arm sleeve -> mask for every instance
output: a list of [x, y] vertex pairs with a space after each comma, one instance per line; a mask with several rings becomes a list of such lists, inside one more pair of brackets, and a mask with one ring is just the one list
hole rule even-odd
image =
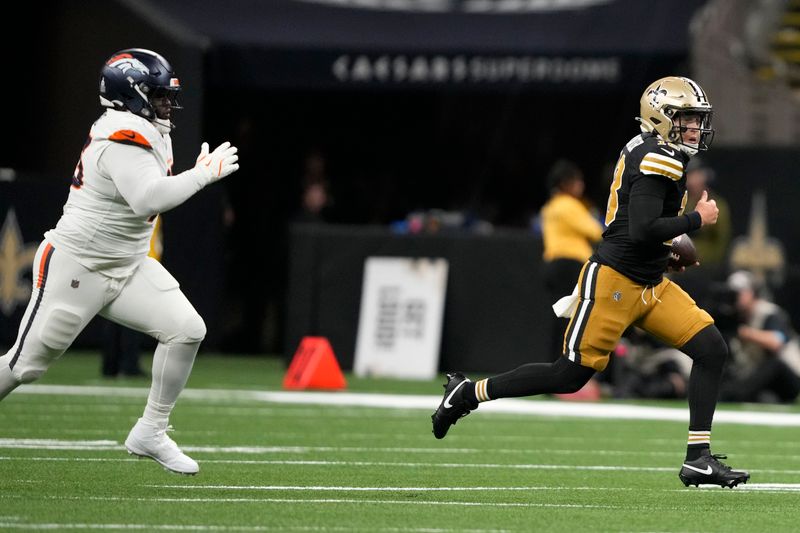
[[701, 226], [701, 219], [699, 213], [695, 212], [674, 217], [662, 217], [663, 203], [666, 196], [666, 188], [667, 182], [660, 177], [647, 175], [641, 175], [632, 183], [629, 201], [629, 225], [630, 237], [637, 242], [659, 242], [668, 240]]
[[154, 156], [149, 150], [136, 146], [112, 143], [103, 153], [100, 159], [101, 168], [110, 176], [123, 198], [137, 215], [148, 216], [167, 211], [181, 204], [205, 186], [202, 170], [192, 169], [174, 176], [166, 176], [162, 173]]

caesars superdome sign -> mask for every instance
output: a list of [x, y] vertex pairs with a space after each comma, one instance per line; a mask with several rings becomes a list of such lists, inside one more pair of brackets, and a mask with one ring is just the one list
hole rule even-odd
[[489, 14], [508, 13], [531, 13], [585, 8], [608, 3], [613, 0], [297, 0], [295, 1], [342, 7], [391, 11], [422, 12], [434, 13], [441, 12], [485, 13]]

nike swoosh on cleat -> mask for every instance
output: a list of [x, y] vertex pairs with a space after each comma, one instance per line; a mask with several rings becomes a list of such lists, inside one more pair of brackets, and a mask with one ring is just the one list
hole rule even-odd
[[453, 406], [454, 405], [450, 404], [450, 400], [462, 385], [463, 385], [470, 380], [466, 379], [465, 379], [454, 388], [451, 392], [446, 398], [443, 405], [444, 405], [445, 409], [449, 409], [453, 407]]
[[667, 150], [667, 149], [662, 147], [661, 150], [663, 150], [663, 151], [671, 156], [674, 156], [675, 154], [674, 150]]
[[684, 463], [683, 466], [684, 467], [699, 473], [706, 475], [710, 475], [712, 472], [712, 467], [708, 464], [705, 470], [695, 467], [688, 465]]

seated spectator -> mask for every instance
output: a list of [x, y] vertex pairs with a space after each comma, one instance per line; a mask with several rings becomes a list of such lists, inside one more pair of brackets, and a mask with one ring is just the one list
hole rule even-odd
[[722, 401], [775, 402], [792, 403], [800, 393], [800, 344], [785, 310], [768, 300], [763, 289], [750, 271], [736, 271], [728, 279], [728, 287], [736, 293], [736, 308], [739, 314], [740, 322], [734, 338], [730, 341], [731, 357], [728, 369], [731, 376], [723, 384], [721, 395]]
[[612, 376], [613, 394], [614, 398], [655, 398], [666, 399], [685, 398], [687, 394], [689, 375], [691, 371], [691, 359], [680, 351], [656, 340], [634, 326], [628, 331], [615, 351], [616, 358], [613, 362]]

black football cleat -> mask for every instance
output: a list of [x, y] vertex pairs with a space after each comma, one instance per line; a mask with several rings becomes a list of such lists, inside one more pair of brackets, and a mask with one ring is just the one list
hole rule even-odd
[[708, 484], [719, 485], [723, 487], [733, 488], [740, 483], [745, 483], [750, 479], [750, 474], [746, 471], [735, 470], [719, 461], [719, 459], [726, 459], [727, 455], [716, 454], [712, 455], [703, 455], [694, 461], [685, 461], [678, 476], [685, 486], [693, 485]]
[[463, 374], [456, 372], [457, 373], [447, 374], [448, 382], [443, 385], [445, 390], [443, 399], [436, 411], [431, 417], [432, 421], [434, 435], [437, 439], [441, 439], [445, 437], [451, 425], [454, 425], [460, 418], [465, 416], [478, 407], [478, 401], [470, 402], [462, 397], [463, 384], [470, 382]]

